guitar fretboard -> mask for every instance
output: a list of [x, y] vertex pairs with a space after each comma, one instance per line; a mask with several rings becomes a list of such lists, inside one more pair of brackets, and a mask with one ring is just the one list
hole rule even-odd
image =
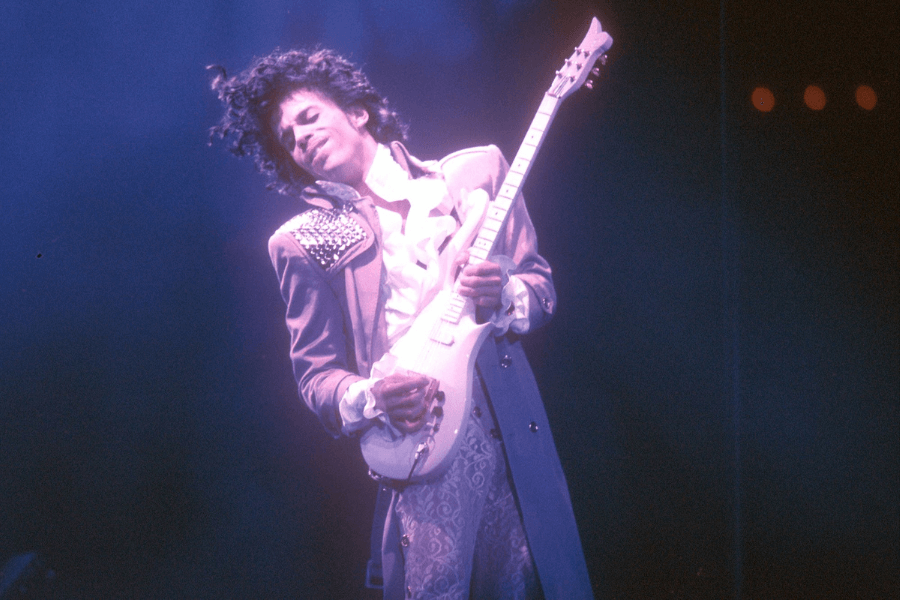
[[519, 192], [523, 183], [530, 171], [535, 157], [544, 140], [550, 125], [559, 107], [560, 99], [547, 92], [543, 99], [524, 138], [496, 197], [490, 204], [484, 221], [470, 249], [469, 264], [474, 264], [487, 260], [493, 249], [498, 233], [505, 222], [514, 199]]
[[[535, 157], [543, 142], [547, 131], [559, 107], [560, 100], [551, 90], [546, 93], [537, 111], [496, 197], [490, 202], [483, 222], [470, 248], [468, 264], [477, 264], [486, 260], [491, 255], [499, 233], [506, 221], [513, 202], [530, 171]], [[458, 323], [465, 305], [465, 298], [454, 292], [442, 320], [452, 323]]]
[[[511, 207], [531, 169], [533, 161], [544, 140], [545, 136], [562, 100], [587, 81], [589, 71], [593, 74], [599, 74], [599, 69], [592, 67], [597, 59], [604, 60], [600, 55], [612, 46], [612, 38], [602, 31], [599, 21], [593, 17], [587, 36], [565, 62], [561, 70], [557, 71], [553, 83], [545, 94], [496, 197], [490, 202], [483, 222], [469, 250], [468, 266], [487, 260], [492, 254], [498, 235], [506, 221]], [[458, 323], [466, 304], [466, 299], [454, 291], [442, 320], [453, 324]], [[592, 88], [594, 82], [588, 82], [587, 87]]]

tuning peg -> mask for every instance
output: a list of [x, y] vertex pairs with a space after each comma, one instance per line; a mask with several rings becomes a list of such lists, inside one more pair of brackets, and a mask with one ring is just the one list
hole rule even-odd
[[594, 66], [591, 70], [584, 84], [587, 89], [592, 90], [598, 79], [600, 74], [600, 69]]

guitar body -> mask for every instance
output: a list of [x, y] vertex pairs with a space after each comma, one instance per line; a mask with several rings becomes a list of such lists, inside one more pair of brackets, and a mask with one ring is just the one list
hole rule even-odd
[[419, 431], [405, 435], [399, 434], [383, 423], [376, 421], [361, 437], [361, 447], [364, 458], [373, 472], [380, 476], [402, 481], [419, 481], [437, 476], [449, 467], [460, 445], [472, 406], [473, 369], [478, 352], [484, 340], [491, 330], [491, 324], [476, 324], [474, 305], [467, 300], [458, 319], [451, 322], [447, 320], [447, 307], [461, 298], [446, 289], [439, 293], [421, 312], [409, 330], [388, 352], [396, 361], [393, 371], [407, 370], [422, 374], [437, 380], [443, 397], [438, 396], [429, 408], [431, 414], [426, 423]]

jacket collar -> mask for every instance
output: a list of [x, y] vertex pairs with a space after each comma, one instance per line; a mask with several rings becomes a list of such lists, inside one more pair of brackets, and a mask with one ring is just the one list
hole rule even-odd
[[395, 161], [414, 178], [437, 175], [437, 171], [431, 168], [428, 163], [419, 160], [411, 156], [405, 147], [401, 142], [394, 141], [387, 145]]

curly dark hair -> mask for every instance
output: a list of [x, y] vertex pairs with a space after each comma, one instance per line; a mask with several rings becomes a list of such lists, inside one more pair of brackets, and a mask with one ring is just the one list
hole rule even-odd
[[365, 126], [377, 142], [406, 141], [407, 127], [389, 106], [386, 99], [377, 92], [359, 68], [329, 49], [275, 51], [269, 55], [255, 60], [251, 66], [237, 76], [228, 77], [224, 68], [215, 64], [206, 68], [217, 73], [210, 85], [225, 106], [225, 113], [220, 123], [210, 129], [210, 144], [213, 138], [231, 138], [228, 148], [235, 156], [252, 156], [257, 169], [270, 179], [266, 187], [287, 194], [313, 183], [314, 177], [298, 166], [276, 138], [270, 124], [273, 114], [283, 99], [299, 89], [311, 89], [323, 94], [345, 111], [353, 107], [362, 107], [370, 116]]

